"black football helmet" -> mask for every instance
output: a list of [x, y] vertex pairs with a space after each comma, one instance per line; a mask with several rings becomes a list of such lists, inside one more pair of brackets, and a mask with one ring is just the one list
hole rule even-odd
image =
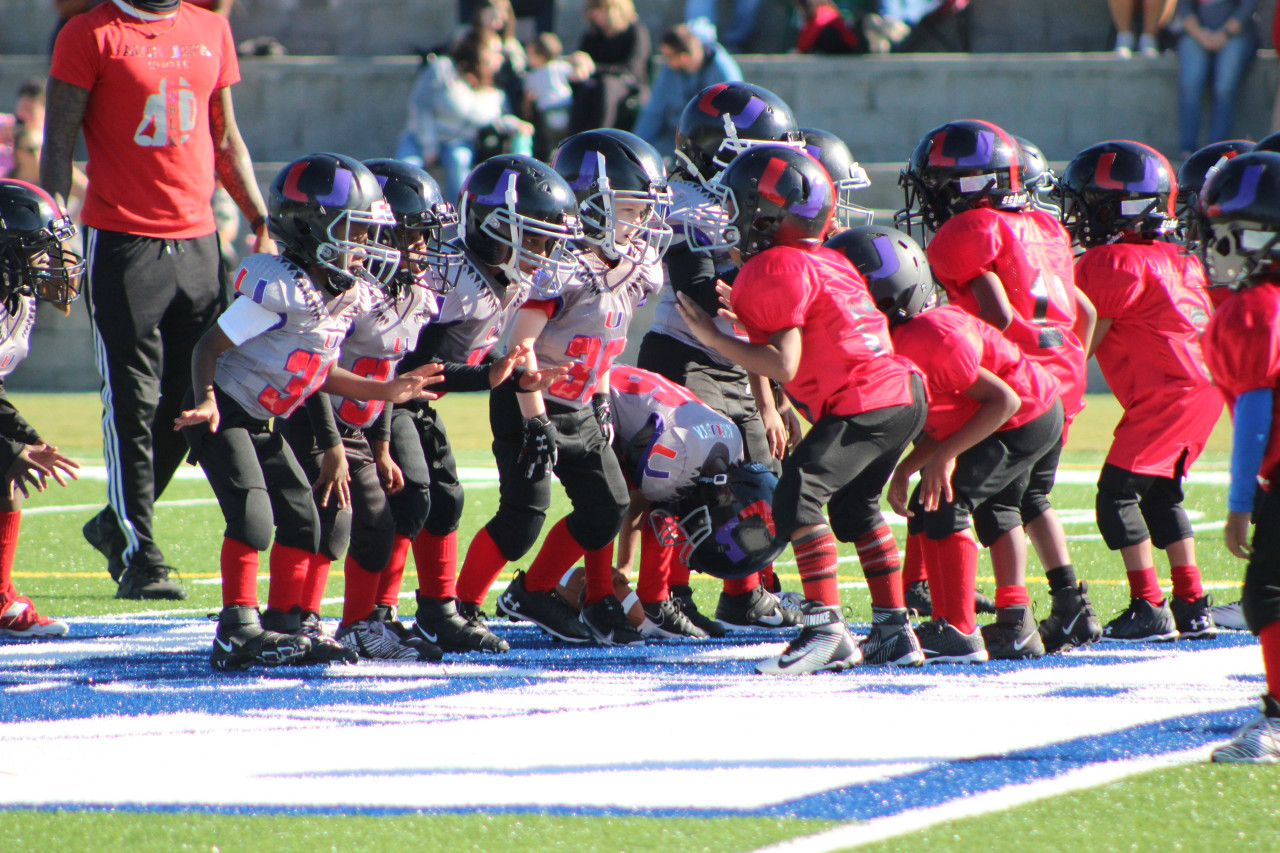
[[1280, 132], [1276, 132], [1265, 136], [1253, 144], [1253, 150], [1280, 152]]
[[1255, 277], [1280, 272], [1280, 196], [1280, 152], [1254, 151], [1241, 154], [1224, 162], [1206, 180], [1199, 197], [1198, 215], [1202, 218], [1201, 231], [1205, 236], [1200, 251], [1211, 283], [1218, 285], [1247, 286]]
[[[563, 290], [577, 270], [576, 260], [567, 247], [567, 241], [583, 237], [574, 193], [565, 180], [550, 166], [525, 155], [500, 155], [482, 162], [469, 173], [460, 191], [459, 212], [463, 244], [484, 264], [502, 269], [511, 282], [527, 281], [536, 298], [552, 299]], [[526, 238], [547, 238], [542, 254], [525, 246]]]
[[437, 182], [425, 170], [400, 160], [383, 158], [363, 161], [379, 182], [396, 222], [392, 234], [394, 247], [401, 253], [401, 264], [391, 281], [390, 287], [393, 291], [418, 284], [440, 293], [449, 289], [443, 272], [451, 259], [460, 258], [461, 252], [446, 242], [459, 220], [453, 204], [445, 200]]
[[[585, 242], [597, 247], [612, 261], [623, 257], [640, 264], [647, 257], [661, 256], [671, 241], [672, 230], [665, 220], [671, 201], [671, 190], [667, 187], [665, 166], [653, 146], [634, 134], [616, 129], [584, 131], [565, 139], [555, 151], [550, 164], [567, 182], [575, 194]], [[619, 202], [644, 204], [643, 212], [636, 223], [618, 223], [616, 210]]]
[[978, 120], [961, 120], [947, 123], [927, 132], [917, 145], [906, 168], [900, 174], [899, 184], [904, 188], [905, 206], [895, 214], [895, 225], [912, 235], [916, 223], [921, 223], [925, 236], [936, 231], [941, 225], [957, 213], [980, 206], [1019, 211], [1028, 205], [1027, 193], [1021, 182], [1018, 144], [1008, 133], [992, 123]]
[[[1247, 140], [1227, 140], [1210, 144], [1195, 152], [1183, 162], [1177, 173], [1177, 192], [1175, 208], [1179, 225], [1181, 239], [1191, 251], [1196, 251], [1201, 237], [1196, 231], [1195, 225], [1198, 220], [1196, 214], [1198, 196], [1210, 172], [1223, 161], [1252, 150], [1278, 150], [1280, 144], [1275, 148], [1256, 148], [1254, 143]], [[1276, 143], [1280, 143], [1280, 134], [1274, 134]]]
[[836, 135], [821, 129], [801, 128], [799, 132], [804, 142], [805, 151], [824, 167], [831, 178], [836, 191], [836, 204], [835, 221], [844, 228], [872, 224], [874, 215], [871, 209], [854, 204], [852, 200], [855, 191], [871, 186], [871, 182], [866, 172], [854, 158], [847, 145]]
[[706, 185], [713, 181], [737, 154], [760, 144], [783, 143], [799, 148], [804, 146], [794, 116], [789, 106], [773, 92], [758, 86], [742, 82], [713, 84], [695, 96], [682, 111], [678, 124], [675, 143], [675, 156], [681, 167], [692, 178]]
[[[394, 275], [401, 256], [392, 243], [392, 232], [396, 222], [376, 177], [362, 162], [341, 154], [319, 153], [307, 155], [283, 167], [270, 186], [268, 204], [268, 226], [270, 234], [283, 245], [285, 253], [307, 266], [320, 266], [326, 271], [329, 287], [338, 292], [348, 289], [359, 280], [384, 288]], [[352, 233], [363, 226], [366, 233]]]
[[834, 187], [825, 169], [808, 154], [787, 146], [771, 145], [754, 148], [736, 157], [720, 176], [719, 184], [713, 191], [719, 198], [737, 236], [735, 244], [744, 260], [772, 246], [786, 244], [817, 245], [826, 235], [834, 209]]
[[721, 579], [741, 578], [761, 570], [774, 561], [785, 548], [786, 542], [776, 536], [772, 515], [772, 498], [778, 479], [760, 462], [736, 464], [722, 473], [706, 473], [673, 502], [656, 509], [650, 514], [650, 521], [661, 544], [681, 547], [680, 558], [691, 568]]
[[910, 235], [896, 229], [878, 226], [864, 226], [847, 229], [832, 237], [824, 245], [845, 255], [866, 280], [870, 294], [878, 310], [887, 316], [891, 328], [903, 323], [937, 302], [937, 292], [925, 254], [919, 245]]
[[1061, 210], [1054, 197], [1056, 178], [1039, 146], [1022, 137], [1012, 136], [1019, 149], [1020, 177], [1022, 184], [1028, 195], [1028, 203], [1030, 207], [1050, 214], [1056, 218], [1060, 218]]
[[32, 296], [65, 309], [78, 298], [85, 265], [83, 257], [63, 246], [76, 235], [76, 227], [51, 196], [38, 186], [14, 179], [0, 179], [0, 299], [6, 300], [17, 295]]
[[1128, 140], [1114, 140], [1097, 144], [1083, 150], [1068, 164], [1058, 184], [1062, 207], [1062, 221], [1079, 245], [1086, 248], [1111, 242], [1125, 234], [1139, 234], [1154, 237], [1173, 235], [1177, 224], [1174, 208], [1177, 186], [1171, 166], [1162, 154], [1146, 145]]

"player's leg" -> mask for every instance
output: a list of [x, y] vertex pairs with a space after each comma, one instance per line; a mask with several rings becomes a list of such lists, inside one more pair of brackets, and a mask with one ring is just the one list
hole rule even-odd
[[[30, 599], [18, 593], [12, 582], [12, 573], [19, 533], [23, 495], [16, 487], [10, 496], [6, 488], [0, 491], [0, 635], [24, 638], [48, 638], [65, 636], [68, 632], [67, 623], [39, 615]], [[0, 443], [0, 473], [8, 472], [17, 456], [9, 442]], [[18, 413], [0, 385], [0, 419], [10, 419]]]
[[1164, 550], [1169, 560], [1172, 585], [1172, 595], [1169, 602], [1180, 639], [1205, 639], [1215, 637], [1218, 632], [1211, 613], [1212, 599], [1203, 589], [1201, 573], [1196, 561], [1194, 532], [1183, 506], [1184, 494], [1182, 487], [1184, 453], [1171, 478], [1156, 477], [1141, 499], [1139, 506], [1150, 533], [1152, 546]]
[[1103, 639], [1120, 642], [1136, 642], [1174, 639], [1177, 635], [1177, 629], [1168, 603], [1160, 589], [1154, 561], [1151, 537], [1140, 507], [1140, 501], [1155, 480], [1153, 476], [1137, 474], [1106, 462], [1099, 477], [1096, 501], [1096, 513], [1099, 529], [1104, 541], [1111, 550], [1120, 552], [1128, 578], [1131, 600], [1128, 608], [1104, 627]]

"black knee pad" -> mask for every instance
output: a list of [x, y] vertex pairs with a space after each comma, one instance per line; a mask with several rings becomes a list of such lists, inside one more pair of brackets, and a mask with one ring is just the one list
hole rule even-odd
[[973, 527], [976, 538], [983, 547], [988, 547], [1010, 531], [1022, 527], [1023, 521], [1019, 507], [988, 501], [976, 508], [973, 514]]
[[1194, 532], [1182, 504], [1184, 497], [1179, 481], [1170, 479], [1158, 479], [1150, 488], [1140, 502], [1140, 510], [1148, 528], [1153, 545], [1158, 548], [1165, 549], [1177, 542], [1194, 537]]
[[309, 489], [298, 489], [278, 496], [274, 504], [276, 526], [275, 541], [282, 545], [305, 550], [311, 553], [318, 553], [320, 549], [320, 523], [318, 511], [311, 493]]
[[349, 507], [335, 511], [321, 511], [320, 516], [320, 545], [319, 552], [332, 561], [340, 559], [347, 549], [350, 542], [352, 531], [352, 511]]
[[1241, 602], [1246, 625], [1252, 633], [1257, 634], [1264, 628], [1272, 623], [1280, 620], [1280, 588], [1273, 583], [1269, 584], [1262, 581], [1259, 573], [1246, 573]]
[[877, 503], [875, 507], [859, 507], [853, 510], [846, 507], [844, 512], [831, 516], [830, 525], [834, 537], [841, 542], [853, 542], [877, 530], [885, 521]]
[[394, 523], [395, 533], [413, 539], [426, 523], [431, 509], [430, 490], [426, 484], [412, 484], [406, 481], [405, 486], [400, 492], [389, 497], [389, 503]]
[[349, 556], [363, 569], [373, 572], [381, 572], [388, 566], [393, 550], [394, 527], [389, 523], [382, 529], [366, 529], [352, 535]]
[[500, 508], [498, 513], [487, 523], [486, 529], [505, 560], [509, 562], [517, 560], [526, 555], [536, 542], [545, 520], [545, 511], [534, 508], [508, 509]]
[[222, 509], [226, 520], [225, 537], [238, 541], [258, 551], [265, 551], [271, 546], [275, 532], [271, 504], [266, 489], [251, 488], [241, 491], [242, 502], [238, 507], [230, 505], [224, 498]]
[[628, 504], [615, 504], [589, 507], [581, 511], [575, 508], [566, 519], [566, 527], [576, 542], [588, 551], [595, 551], [605, 547], [616, 538], [621, 528]]
[[1100, 478], [1095, 501], [1095, 512], [1098, 528], [1108, 548], [1113, 551], [1138, 544], [1150, 538], [1136, 492], [1124, 488], [1121, 484], [1112, 481], [1105, 475]]
[[460, 484], [452, 483], [437, 483], [433, 482], [430, 493], [429, 510], [423, 528], [434, 536], [442, 537], [457, 530], [465, 502], [464, 490]]

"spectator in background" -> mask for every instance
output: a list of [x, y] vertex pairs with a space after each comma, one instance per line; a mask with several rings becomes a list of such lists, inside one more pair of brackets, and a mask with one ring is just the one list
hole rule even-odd
[[1177, 42], [1180, 146], [1183, 160], [1200, 147], [1201, 101], [1205, 86], [1211, 82], [1211, 103], [1207, 143], [1232, 139], [1235, 103], [1239, 87], [1257, 51], [1259, 38], [1256, 14], [1258, 0], [1179, 0], [1173, 26], [1180, 34]]
[[720, 38], [716, 29], [716, 18], [717, 0], [685, 0], [685, 22], [690, 23], [700, 20], [705, 20], [713, 30], [707, 35], [714, 39], [718, 38], [725, 48], [734, 53], [742, 52], [748, 45], [755, 27], [756, 19], [761, 0], [734, 0], [732, 18], [734, 25]]
[[[516, 18], [533, 18], [536, 35], [555, 31], [555, 0], [514, 0], [511, 5]], [[458, 0], [458, 19], [461, 24], [468, 25], [473, 21], [476, 4], [476, 0]]]
[[541, 34], [526, 47], [529, 64], [529, 70], [525, 78], [525, 94], [522, 112], [523, 119], [534, 126], [533, 155], [540, 160], [548, 160], [556, 145], [567, 136], [574, 93], [570, 82], [577, 75], [574, 66], [562, 56], [562, 44], [558, 36], [550, 32]]
[[1109, 0], [1110, 12], [1116, 32], [1115, 54], [1123, 58], [1130, 58], [1135, 48], [1133, 27], [1136, 8], [1140, 3], [1142, 14], [1142, 32], [1136, 43], [1137, 50], [1145, 57], [1156, 57], [1159, 53], [1157, 38], [1160, 29], [1168, 24], [1178, 0]]
[[503, 61], [494, 74], [493, 84], [505, 93], [511, 105], [518, 107], [523, 101], [523, 79], [528, 67], [526, 52], [516, 35], [516, 16], [510, 0], [475, 0], [471, 24], [461, 35], [474, 31], [491, 32], [499, 38], [499, 48]]
[[531, 134], [532, 127], [511, 113], [505, 93], [494, 84], [494, 76], [503, 63], [501, 41], [492, 31], [473, 28], [456, 43], [450, 56], [431, 57], [420, 73], [410, 96], [408, 126], [397, 149], [397, 158], [420, 166], [437, 167], [443, 172], [442, 189], [447, 199], [456, 199], [463, 180], [475, 162], [479, 135], [488, 128], [518, 136]]
[[42, 129], [44, 124], [45, 108], [45, 85], [43, 80], [33, 78], [24, 81], [17, 90], [14, 114], [0, 114], [0, 176], [7, 174], [14, 168], [16, 138], [24, 125], [28, 128]]
[[573, 111], [570, 130], [574, 133], [597, 128], [630, 127], [649, 97], [648, 70], [651, 52], [651, 40], [648, 28], [638, 17], [632, 0], [585, 0], [583, 14], [587, 26], [581, 38], [575, 57], [588, 57], [593, 69], [585, 79], [574, 84]]
[[863, 39], [851, 29], [833, 0], [794, 0], [794, 6], [804, 22], [797, 39], [796, 50], [802, 54], [843, 54], [867, 52], [867, 47]]
[[681, 112], [693, 97], [707, 87], [717, 83], [742, 81], [743, 77], [739, 65], [722, 45], [699, 37], [686, 23], [669, 28], [660, 39], [659, 48], [664, 64], [655, 79], [650, 98], [637, 119], [632, 131], [667, 155], [673, 150], [674, 137]]

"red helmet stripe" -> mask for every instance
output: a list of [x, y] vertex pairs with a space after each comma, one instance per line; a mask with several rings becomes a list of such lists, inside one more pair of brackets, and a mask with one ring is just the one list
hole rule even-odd
[[785, 171], [787, 166], [785, 161], [776, 157], [771, 157], [759, 181], [759, 191], [763, 197], [780, 206], [785, 205], [786, 199], [779, 194], [777, 187], [777, 181]]
[[719, 115], [719, 111], [711, 103], [719, 93], [728, 87], [727, 84], [722, 83], [714, 86], [707, 90], [699, 100], [698, 104], [698, 108], [706, 114], [714, 116]]
[[284, 183], [282, 190], [284, 196], [292, 200], [306, 202], [308, 198], [307, 194], [301, 191], [297, 185], [302, 173], [307, 167], [307, 162], [303, 161], [299, 161], [293, 165]]

